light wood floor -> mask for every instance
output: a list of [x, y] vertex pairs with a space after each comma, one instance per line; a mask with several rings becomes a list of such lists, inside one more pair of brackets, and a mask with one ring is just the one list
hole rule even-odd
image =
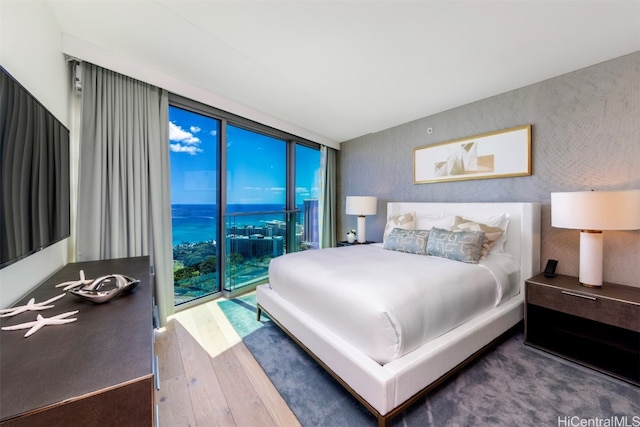
[[166, 327], [156, 331], [155, 349], [159, 359], [160, 390], [156, 390], [156, 401], [159, 411], [159, 423], [160, 427], [195, 426], [236, 426], [240, 427], [269, 426], [298, 427], [300, 423], [220, 310], [215, 300], [177, 313], [169, 319]]

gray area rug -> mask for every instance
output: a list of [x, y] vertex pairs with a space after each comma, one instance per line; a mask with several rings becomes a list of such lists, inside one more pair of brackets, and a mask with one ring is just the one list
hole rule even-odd
[[[517, 332], [503, 343], [454, 376], [437, 389], [391, 420], [391, 426], [545, 426], [614, 425], [625, 426], [640, 425], [640, 388], [524, 345], [522, 332]], [[271, 321], [255, 322], [255, 301], [243, 297], [242, 303], [222, 308], [232, 323], [240, 317], [236, 312], [232, 317], [226, 312], [243, 310], [246, 317], [254, 322], [250, 332], [243, 326], [244, 342], [304, 426], [376, 426], [377, 420], [360, 403], [347, 392], [309, 356]]]

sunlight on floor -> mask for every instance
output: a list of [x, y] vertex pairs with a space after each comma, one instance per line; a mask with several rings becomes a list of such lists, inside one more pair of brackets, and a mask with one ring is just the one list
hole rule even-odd
[[229, 349], [240, 342], [241, 339], [218, 306], [217, 300], [213, 300], [177, 313], [168, 317], [168, 323], [175, 322], [180, 324], [199, 344], [212, 358]]

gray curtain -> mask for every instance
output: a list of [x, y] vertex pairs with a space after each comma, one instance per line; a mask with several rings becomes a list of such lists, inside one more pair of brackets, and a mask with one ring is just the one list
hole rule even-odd
[[336, 206], [337, 196], [336, 173], [336, 150], [326, 146], [322, 146], [322, 167], [320, 209], [320, 227], [321, 231], [320, 238], [320, 248], [334, 247], [336, 244]]
[[167, 91], [85, 62], [83, 66], [82, 89], [82, 112], [78, 193], [77, 235], [77, 261], [83, 261], [149, 255], [152, 261], [152, 269], [155, 273], [155, 291], [162, 325], [173, 309], [171, 234], [168, 137], [168, 96]]

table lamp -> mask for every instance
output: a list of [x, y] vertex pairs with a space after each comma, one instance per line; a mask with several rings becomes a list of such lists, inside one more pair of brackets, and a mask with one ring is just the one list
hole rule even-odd
[[377, 211], [377, 198], [369, 196], [346, 196], [346, 215], [358, 215], [357, 224], [357, 239], [358, 243], [366, 243], [366, 215], [375, 215]]
[[621, 191], [591, 191], [551, 193], [551, 226], [561, 228], [580, 229], [580, 247], [579, 280], [582, 285], [590, 287], [602, 287], [603, 253], [603, 237], [602, 230], [629, 230], [640, 229], [640, 189]]

